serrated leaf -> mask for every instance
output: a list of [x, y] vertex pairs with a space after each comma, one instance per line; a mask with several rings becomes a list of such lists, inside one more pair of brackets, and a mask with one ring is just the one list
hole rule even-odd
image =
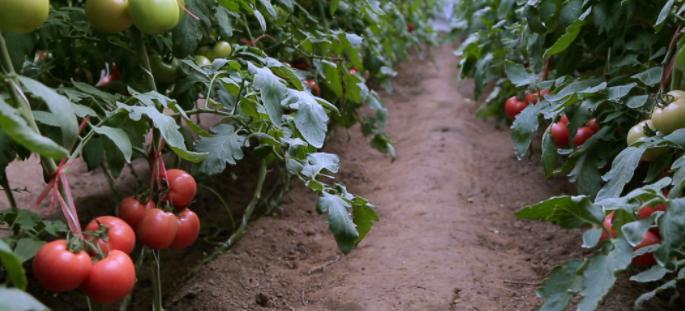
[[322, 106], [313, 95], [305, 91], [299, 91], [292, 89], [288, 89], [288, 96], [285, 100], [289, 107], [296, 110], [294, 120], [295, 126], [305, 140], [310, 144], [316, 148], [322, 148], [326, 137], [327, 130], [327, 126], [329, 119], [328, 115]]
[[601, 253], [590, 258], [583, 273], [582, 289], [580, 293], [582, 297], [577, 307], [577, 311], [592, 311], [596, 310], [602, 300], [613, 286], [619, 273], [627, 268], [631, 264], [633, 249], [624, 239], [614, 239], [608, 252]]
[[233, 125], [227, 124], [221, 124], [211, 130], [216, 134], [213, 136], [200, 138], [196, 146], [197, 151], [208, 154], [207, 158], [199, 165], [200, 172], [211, 175], [220, 173], [224, 171], [227, 164], [234, 165], [245, 156], [242, 149], [246, 141], [246, 137], [237, 133]]
[[102, 126], [100, 127], [94, 127], [93, 131], [108, 138], [119, 150], [122, 154], [127, 163], [130, 163], [133, 151], [132, 145], [128, 136], [124, 130], [118, 128], [114, 128], [106, 126]]
[[539, 297], [544, 299], [544, 302], [538, 311], [554, 311], [565, 310], [571, 299], [577, 291], [578, 284], [580, 280], [578, 273], [583, 266], [583, 261], [574, 260], [566, 263], [560, 266], [556, 267], [552, 270], [540, 289], [537, 294]]
[[72, 146], [78, 137], [78, 123], [71, 102], [65, 97], [59, 94], [52, 89], [33, 79], [27, 77], [17, 76], [24, 88], [34, 96], [41, 98], [53, 115], [55, 120], [59, 125], [62, 135], [62, 145], [68, 148]]
[[519, 87], [529, 85], [535, 83], [538, 79], [536, 74], [529, 72], [520, 64], [509, 61], [505, 61], [505, 70], [507, 77], [514, 85]]
[[594, 206], [589, 198], [585, 196], [557, 196], [525, 207], [516, 212], [516, 216], [520, 219], [534, 220], [554, 223], [564, 228], [576, 228], [586, 224], [600, 224], [603, 218], [601, 211], [598, 207]]
[[601, 177], [607, 182], [598, 193], [596, 199], [598, 201], [605, 199], [619, 196], [627, 183], [631, 180], [645, 150], [644, 148], [636, 147], [628, 147], [620, 152], [613, 161], [611, 170]]
[[0, 96], [0, 128], [15, 142], [31, 151], [48, 158], [57, 159], [61, 159], [69, 155], [67, 150], [50, 139], [40, 135], [27, 125], [26, 121], [9, 105]]
[[280, 79], [268, 68], [260, 68], [248, 62], [248, 69], [254, 76], [254, 87], [261, 92], [261, 101], [270, 119], [275, 126], [280, 127], [282, 123], [283, 109], [281, 103], [287, 91], [287, 89]]
[[335, 238], [339, 248], [345, 254], [349, 253], [356, 244], [356, 243], [359, 238], [359, 234], [357, 228], [349, 211], [351, 207], [349, 203], [339, 196], [330, 194], [324, 192], [320, 198], [317, 205], [318, 210], [323, 213], [328, 213], [328, 217], [329, 227]]
[[315, 179], [321, 172], [325, 170], [334, 174], [338, 173], [339, 167], [339, 163], [340, 161], [338, 156], [334, 154], [326, 153], [313, 153], [308, 155], [302, 168], [301, 173], [308, 178]]

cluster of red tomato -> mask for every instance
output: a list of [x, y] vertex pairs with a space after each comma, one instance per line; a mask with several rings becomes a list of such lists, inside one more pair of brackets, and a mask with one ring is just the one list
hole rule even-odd
[[197, 186], [193, 177], [183, 170], [172, 169], [167, 171], [165, 178], [168, 190], [162, 201], [173, 205], [178, 212], [178, 216], [157, 207], [155, 202], [151, 200], [144, 204], [134, 197], [128, 197], [119, 204], [118, 211], [119, 218], [112, 216], [103, 216], [93, 219], [86, 227], [83, 238], [65, 239], [57, 240], [46, 244], [39, 249], [33, 261], [33, 271], [36, 278], [43, 287], [51, 291], [58, 292], [69, 291], [80, 288], [96, 303], [107, 304], [121, 300], [132, 291], [136, 280], [136, 269], [129, 255], [135, 247], [137, 237], [143, 244], [152, 249], [162, 249], [167, 248], [182, 249], [191, 245], [197, 240], [200, 230], [200, 221], [196, 213], [186, 207], [195, 199]]
[[516, 96], [513, 96], [506, 100], [504, 104], [504, 108], [506, 116], [510, 119], [513, 119], [526, 108], [529, 104], [537, 104], [540, 100], [543, 97], [550, 94], [550, 90], [545, 89], [535, 92], [531, 92], [527, 94], [524, 99], [520, 99]]
[[[553, 123], [549, 133], [559, 149], [569, 147], [569, 131], [568, 126], [570, 121], [566, 115], [562, 115], [558, 122]], [[573, 146], [577, 147], [583, 144], [599, 130], [599, 124], [596, 118], [592, 118], [585, 123], [585, 125], [577, 129], [573, 142]]]

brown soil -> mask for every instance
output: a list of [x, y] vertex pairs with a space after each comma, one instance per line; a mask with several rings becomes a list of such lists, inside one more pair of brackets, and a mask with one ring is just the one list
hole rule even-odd
[[[391, 111], [388, 128], [399, 154], [399, 160], [392, 162], [369, 148], [357, 129], [337, 131], [328, 143], [327, 150], [339, 154], [342, 160], [342, 179], [354, 193], [365, 196], [378, 206], [381, 220], [357, 249], [347, 256], [339, 254], [324, 218], [314, 212], [316, 196], [296, 184], [278, 215], [255, 221], [241, 241], [232, 249], [207, 265], [168, 295], [167, 301], [169, 310], [329, 310], [346, 311], [369, 310], [532, 310], [541, 304], [534, 291], [552, 267], [569, 258], [581, 256], [579, 232], [565, 232], [552, 225], [518, 221], [512, 213], [519, 207], [563, 192], [570, 187], [561, 181], [545, 180], [537, 160], [516, 161], [513, 156], [509, 132], [495, 127], [493, 123], [475, 119], [476, 104], [469, 100], [468, 82], [457, 82], [456, 59], [451, 55], [452, 47], [445, 46], [435, 51], [435, 63], [413, 60], [400, 67], [394, 94], [384, 94], [383, 98]], [[637, 289], [624, 285], [611, 295], [601, 310], [628, 310]]]

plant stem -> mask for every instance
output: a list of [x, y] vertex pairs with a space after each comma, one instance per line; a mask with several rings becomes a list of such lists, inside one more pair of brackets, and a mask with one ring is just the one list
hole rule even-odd
[[252, 198], [247, 207], [243, 215], [240, 227], [222, 244], [209, 256], [205, 258], [204, 263], [209, 262], [231, 247], [236, 241], [240, 239], [245, 232], [248, 224], [257, 206], [261, 199], [263, 186], [265, 182], [267, 171], [267, 165], [265, 160], [261, 161], [257, 183]]
[[[144, 262], [146, 247], [142, 247], [140, 251], [140, 255], [137, 257], [135, 268], [136, 266], [136, 271], [139, 272]], [[131, 300], [131, 293], [129, 293], [120, 305], [119, 310], [120, 311], [125, 311], [127, 310]]]
[[[6, 82], [12, 94], [12, 97], [18, 106], [17, 109], [22, 116], [28, 123], [31, 128], [40, 135], [40, 131], [34, 117], [30, 104], [18, 84], [16, 80], [17, 75], [11, 60], [4, 36], [0, 33], [0, 53], [3, 63], [3, 67], [6, 72]], [[44, 163], [48, 175], [52, 175], [55, 171], [57, 167], [56, 163], [51, 159], [41, 157], [41, 161]]]
[[6, 171], [3, 169], [0, 175], [0, 186], [2, 186], [9, 203], [12, 210], [16, 210], [17, 208], [16, 200], [15, 199], [7, 177]]
[[153, 74], [151, 68], [149, 57], [142, 33], [134, 27], [131, 31], [133, 37], [134, 43], [141, 61], [143, 68], [146, 72], [146, 77], [148, 86], [151, 90], [156, 91], [157, 89]]
[[153, 256], [152, 267], [152, 272], [153, 294], [153, 311], [163, 311], [162, 300], [162, 289], [159, 256], [159, 250], [152, 250], [151, 252]]

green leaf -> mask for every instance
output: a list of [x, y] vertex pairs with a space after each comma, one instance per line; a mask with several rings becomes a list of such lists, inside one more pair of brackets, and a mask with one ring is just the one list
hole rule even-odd
[[261, 101], [271, 121], [275, 126], [280, 127], [282, 123], [283, 109], [281, 103], [288, 90], [279, 77], [278, 77], [268, 68], [260, 68], [248, 62], [248, 69], [254, 76], [254, 87], [261, 92]]
[[636, 275], [631, 276], [630, 280], [636, 282], [644, 283], [653, 282], [660, 280], [667, 275], [669, 271], [659, 265], [653, 265], [650, 269], [643, 271]]
[[325, 170], [334, 174], [338, 173], [339, 167], [339, 163], [340, 161], [337, 155], [329, 153], [314, 153], [308, 155], [301, 171], [302, 175], [314, 180], [321, 172]]
[[528, 72], [521, 64], [516, 63], [509, 61], [505, 61], [505, 70], [507, 77], [515, 86], [519, 87], [529, 85], [535, 83], [539, 77], [533, 73]]
[[607, 89], [608, 95], [607, 94], [609, 102], [610, 101], [617, 102], [628, 94], [631, 90], [637, 86], [637, 84], [635, 83], [631, 83], [627, 84], [618, 86], [610, 87]]
[[647, 86], [654, 86], [658, 84], [661, 80], [662, 75], [663, 71], [663, 66], [656, 66], [658, 67], [653, 67], [642, 72], [636, 74], [631, 77], [638, 80]]
[[68, 148], [72, 146], [76, 141], [78, 137], [78, 122], [76, 118], [74, 110], [70, 101], [65, 97], [59, 94], [52, 89], [35, 80], [27, 77], [19, 76], [18, 78], [22, 85], [33, 95], [42, 99], [54, 116], [55, 119], [59, 125], [62, 135], [62, 145]]
[[360, 236], [349, 210], [352, 206], [348, 202], [339, 196], [324, 192], [320, 198], [317, 205], [319, 212], [324, 213], [328, 213], [328, 217], [329, 227], [335, 238], [339, 249], [345, 254], [349, 253], [356, 244]]
[[340, 72], [338, 66], [334, 63], [327, 61], [322, 61], [321, 64], [322, 65], [325, 77], [325, 83], [333, 92], [338, 98], [342, 97], [343, 93], [343, 89]]
[[14, 253], [21, 259], [22, 263], [34, 257], [41, 246], [45, 245], [45, 242], [38, 240], [34, 238], [22, 238], [17, 241]]
[[585, 20], [578, 20], [566, 27], [566, 30], [564, 34], [558, 38], [556, 42], [544, 52], [544, 57], [548, 57], [559, 54], [563, 52], [574, 42], [581, 30], [585, 24]]
[[234, 165], [245, 156], [242, 149], [246, 142], [246, 137], [239, 134], [231, 124], [221, 124], [211, 130], [216, 134], [213, 136], [200, 138], [196, 146], [197, 151], [208, 154], [207, 158], [199, 165], [199, 170], [203, 173], [210, 175], [218, 174], [224, 171], [227, 164]]
[[353, 205], [353, 220], [356, 225], [359, 236], [355, 244], [357, 244], [362, 241], [373, 226], [379, 219], [375, 209], [363, 199], [363, 204], [356, 204], [356, 201]]
[[655, 26], [658, 26], [662, 24], [667, 18], [668, 17], [675, 2], [675, 0], [668, 0], [664, 6], [663, 5], [662, 9], [659, 14], [656, 21]]
[[600, 224], [603, 218], [601, 211], [597, 206], [593, 205], [590, 199], [585, 196], [557, 196], [523, 208], [516, 212], [516, 216], [520, 219], [544, 221], [553, 223], [567, 229], [579, 227], [586, 224]]
[[47, 311], [48, 308], [29, 294], [25, 292], [18, 289], [12, 288], [4, 288], [0, 287], [0, 311]]
[[596, 201], [600, 201], [604, 199], [616, 197], [620, 196], [625, 185], [631, 180], [645, 150], [644, 148], [636, 147], [627, 147], [614, 159], [611, 170], [601, 177], [607, 182], [597, 194]]
[[550, 130], [552, 125], [551, 123], [550, 125], [543, 135], [542, 144], [542, 159], [545, 176], [549, 178], [553, 175], [553, 171], [557, 160], [557, 147], [550, 134]]
[[14, 141], [31, 151], [48, 158], [57, 159], [61, 159], [69, 155], [67, 150], [50, 139], [40, 135], [27, 125], [26, 121], [10, 106], [0, 96], [0, 128]]
[[537, 131], [539, 125], [538, 118], [538, 114], [542, 111], [551, 107], [549, 102], [545, 101], [535, 105], [530, 105], [517, 116], [512, 125], [512, 139], [515, 152], [518, 159], [522, 159], [528, 151], [534, 135]]
[[187, 14], [183, 14], [179, 23], [172, 31], [172, 50], [175, 56], [180, 57], [185, 57], [191, 54], [198, 49], [200, 43], [203, 38], [203, 22], [208, 22], [209, 18], [205, 14], [204, 6], [202, 0], [186, 0], [185, 2], [186, 8], [196, 16], [200, 18], [200, 21], [195, 20], [195, 18]]
[[267, 26], [266, 21], [264, 17], [259, 10], [254, 10], [253, 13], [259, 24], [262, 32], [266, 32]]
[[[7, 272], [8, 278], [14, 286], [22, 290], [26, 289], [28, 282], [22, 264], [21, 258], [16, 255], [12, 250], [4, 241], [0, 240], [0, 261], [4, 267]], [[0, 304], [4, 301], [0, 298]]]
[[641, 309], [643, 304], [649, 300], [653, 299], [658, 293], [668, 290], [676, 290], [677, 281], [674, 279], [666, 282], [661, 285], [655, 289], [649, 292], [643, 294], [637, 298], [634, 305], [636, 309], [639, 310]]
[[666, 211], [660, 219], [659, 232], [662, 239], [660, 247], [656, 250], [655, 255], [660, 261], [668, 263], [675, 259], [677, 255], [674, 251], [678, 252], [685, 242], [685, 235], [682, 234], [685, 232], [685, 198], [680, 198], [676, 199], [673, 199], [668, 202], [668, 207]]
[[132, 145], [128, 136], [124, 130], [118, 128], [114, 128], [106, 126], [102, 126], [100, 127], [93, 127], [93, 131], [108, 138], [121, 152], [123, 156], [127, 163], [130, 163], [133, 151]]
[[118, 111], [123, 111], [127, 112], [130, 119], [134, 121], [138, 121], [142, 119], [143, 116], [147, 116], [153, 124], [160, 132], [162, 137], [170, 148], [180, 157], [183, 159], [193, 163], [198, 163], [205, 159], [207, 155], [206, 153], [199, 153], [188, 151], [185, 145], [184, 137], [179, 130], [180, 128], [173, 118], [160, 112], [154, 106], [130, 106], [119, 103], [117, 103]]
[[294, 121], [296, 127], [306, 141], [317, 149], [322, 148], [326, 137], [327, 130], [327, 126], [329, 119], [328, 115], [322, 106], [313, 95], [305, 91], [299, 91], [292, 89], [288, 89], [288, 96], [285, 100], [289, 107], [296, 110]]
[[628, 107], [632, 109], [637, 109], [643, 107], [646, 103], [649, 97], [648, 95], [640, 95], [636, 96], [632, 96], [627, 99], [625, 103], [627, 107]]
[[596, 310], [602, 300], [612, 287], [616, 281], [618, 273], [626, 269], [631, 264], [633, 249], [624, 239], [613, 239], [609, 250], [590, 258], [583, 273], [582, 290], [580, 294], [582, 297], [577, 307], [577, 311], [592, 311]]
[[543, 284], [542, 288], [537, 293], [539, 297], [544, 299], [544, 304], [540, 307], [539, 311], [554, 311], [565, 310], [571, 299], [577, 291], [578, 284], [580, 280], [578, 273], [583, 266], [583, 261], [574, 260], [566, 263], [553, 269]]

